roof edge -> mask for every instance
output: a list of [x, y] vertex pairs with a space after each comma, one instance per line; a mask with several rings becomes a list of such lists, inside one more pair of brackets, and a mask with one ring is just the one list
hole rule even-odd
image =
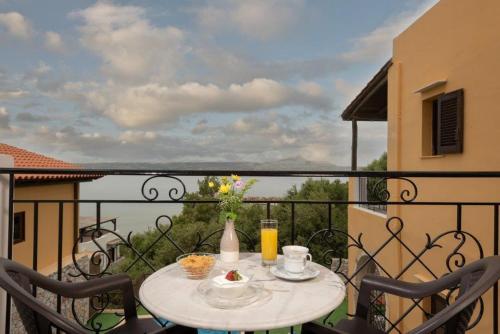
[[355, 113], [361, 106], [366, 99], [372, 94], [373, 90], [380, 86], [382, 84], [387, 81], [387, 76], [389, 68], [392, 66], [392, 58], [386, 62], [358, 94], [344, 110], [341, 115], [342, 119], [346, 121], [356, 120]]

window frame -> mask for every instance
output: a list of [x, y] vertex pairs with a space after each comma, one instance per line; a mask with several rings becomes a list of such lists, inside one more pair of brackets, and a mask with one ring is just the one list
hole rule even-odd
[[[12, 236], [13, 244], [16, 244], [21, 243], [26, 241], [26, 212], [24, 211], [20, 211], [22, 212], [18, 212], [14, 213], [13, 222]], [[18, 226], [19, 230], [20, 237], [16, 239], [16, 225]]]
[[431, 103], [431, 131], [432, 135], [431, 142], [431, 150], [432, 156], [436, 156], [439, 155], [438, 143], [439, 131], [438, 127], [439, 111], [439, 95], [438, 97], [432, 100]]
[[[428, 157], [437, 157], [452, 154], [463, 153], [464, 141], [464, 89], [460, 89], [446, 93], [443, 92], [427, 98], [422, 101], [421, 153], [423, 158]], [[450, 138], [452, 131], [454, 131], [453, 145], [450, 145]], [[449, 122], [455, 122], [455, 127], [451, 130]], [[450, 101], [454, 102], [456, 106], [455, 108], [449, 105]], [[446, 140], [446, 145], [442, 145], [442, 140]], [[444, 108], [447, 108], [445, 114], [442, 113]], [[445, 121], [444, 127], [442, 130], [442, 122]]]

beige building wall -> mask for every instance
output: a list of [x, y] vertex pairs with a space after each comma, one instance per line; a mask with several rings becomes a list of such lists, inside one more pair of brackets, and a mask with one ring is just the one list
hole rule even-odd
[[[356, 205], [350, 205], [348, 209], [348, 217], [349, 221], [348, 228], [348, 234], [355, 240], [348, 240], [349, 244], [359, 245], [360, 247], [354, 246], [349, 248], [348, 257], [348, 267], [350, 275], [358, 272], [357, 264], [362, 260], [362, 257], [368, 255], [360, 248], [367, 249], [372, 254], [381, 246], [383, 237], [386, 236], [383, 230], [385, 226], [387, 218], [385, 215], [374, 212]], [[397, 262], [393, 262], [393, 256], [396, 249], [392, 245], [383, 249], [377, 256], [377, 260], [387, 266], [387, 270], [394, 271], [398, 269], [396, 266]], [[350, 284], [348, 284], [348, 302], [349, 312], [354, 315], [357, 297], [357, 290]], [[349, 180], [349, 199], [356, 199], [356, 186], [357, 182], [356, 178], [351, 177]], [[356, 275], [359, 279], [355, 278], [353, 284], [359, 287], [359, 283], [364, 273], [360, 272]], [[370, 235], [376, 230], [376, 237], [374, 238]], [[390, 307], [390, 311], [398, 308]], [[360, 235], [361, 246], [358, 244]]]
[[[50, 273], [57, 269], [58, 241], [59, 207], [58, 203], [40, 203], [38, 211], [38, 270], [45, 273]], [[75, 197], [75, 187], [77, 188], [78, 184], [69, 183], [69, 184], [16, 185], [14, 196], [16, 200], [32, 200], [37, 199], [52, 200], [73, 200]], [[30, 267], [33, 265], [34, 212], [34, 203], [16, 203], [14, 206], [14, 212], [25, 212], [25, 241], [13, 245], [13, 259]], [[71, 255], [75, 240], [75, 221], [74, 206], [71, 202], [63, 205], [63, 254], [64, 262], [71, 261]]]
[[[500, 154], [496, 148], [500, 140], [500, 112], [497, 107], [500, 94], [500, 0], [442, 0], [394, 40], [392, 64], [388, 76], [388, 169], [408, 171], [500, 171]], [[424, 125], [423, 108], [426, 100], [458, 89], [464, 89], [464, 144], [463, 153], [438, 156], [427, 156], [423, 146], [427, 139], [423, 131]], [[435, 237], [444, 232], [457, 229], [457, 206], [393, 206], [388, 209], [388, 217], [396, 216], [401, 217], [405, 225], [400, 237], [415, 252], [423, 249], [427, 241], [425, 233]], [[418, 187], [417, 201], [500, 201], [500, 180], [482, 179], [413, 179]], [[462, 206], [462, 222], [463, 230], [471, 233], [480, 240], [486, 256], [493, 254], [493, 213], [493, 207]], [[349, 231], [355, 233], [363, 232], [375, 240], [384, 240], [387, 236], [384, 224], [377, 216], [358, 212], [353, 206], [349, 211]], [[441, 238], [439, 243], [443, 248], [434, 248], [421, 258], [438, 277], [447, 271], [446, 258], [460, 242], [452, 233]], [[484, 295], [485, 309], [482, 322], [470, 333], [492, 333], [492, 293]], [[387, 262], [391, 268], [401, 268], [414, 258], [409, 252], [399, 245]], [[409, 281], [434, 279], [424, 266], [417, 264], [403, 275], [402, 279]], [[468, 262], [478, 258], [479, 253], [474, 241], [470, 236], [461, 250]], [[400, 327], [404, 333], [422, 321], [422, 313], [414, 311]], [[404, 181], [391, 181], [388, 185], [394, 200], [399, 200], [400, 190], [412, 188]], [[422, 94], [415, 91], [441, 79], [447, 82]], [[411, 304], [405, 303], [398, 305], [390, 305], [391, 318]], [[452, 259], [460, 261], [458, 254]], [[452, 269], [457, 268], [451, 260]]]

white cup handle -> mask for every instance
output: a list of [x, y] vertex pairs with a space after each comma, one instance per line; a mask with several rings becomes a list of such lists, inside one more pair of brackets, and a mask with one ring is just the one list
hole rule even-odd
[[312, 256], [311, 254], [307, 254], [303, 259], [303, 263], [304, 267], [307, 266], [307, 261], [312, 261]]

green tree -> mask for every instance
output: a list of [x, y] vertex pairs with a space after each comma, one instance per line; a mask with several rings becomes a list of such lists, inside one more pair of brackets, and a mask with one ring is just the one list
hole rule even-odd
[[367, 165], [364, 169], [364, 170], [369, 171], [386, 171], [387, 169], [387, 152], [384, 152], [379, 158], [374, 160]]
[[[156, 269], [174, 262], [177, 256], [181, 254], [175, 245], [189, 253], [199, 241], [215, 231], [223, 229], [225, 223], [219, 220], [219, 209], [216, 203], [185, 203], [180, 214], [172, 217], [172, 226], [166, 217], [160, 220], [160, 228], [164, 231], [169, 231], [163, 236], [161, 231], [155, 229], [134, 235], [131, 239], [132, 244], [137, 252], [143, 254], [141, 259], [134, 251], [122, 246], [122, 253], [125, 257], [115, 266], [114, 271], [119, 272], [127, 271], [136, 280], [140, 281], [153, 271], [145, 262], [149, 263]], [[347, 226], [347, 208], [345, 204], [331, 206], [332, 236], [324, 239], [319, 237], [315, 238], [310, 245], [314, 260], [320, 262], [327, 250], [334, 250], [330, 255], [334, 257], [346, 257], [346, 236], [338, 231], [346, 232]], [[317, 180], [309, 179], [298, 189], [295, 185], [286, 193], [285, 200], [302, 200], [343, 201], [347, 200], [348, 192], [348, 183], [343, 181], [323, 179]], [[305, 245], [314, 233], [321, 230], [328, 229], [328, 204], [295, 204], [295, 244]], [[260, 251], [260, 220], [266, 217], [266, 205], [246, 203], [240, 210], [236, 224], [236, 228], [244, 232], [248, 239], [243, 235], [239, 234], [241, 251], [253, 250]], [[279, 220], [279, 235], [280, 245], [290, 244], [292, 240], [291, 204], [285, 204], [271, 205], [271, 217]], [[213, 200], [214, 190], [218, 187], [209, 188], [208, 182], [216, 182], [215, 178], [206, 177], [198, 182], [198, 191], [186, 194], [185, 200]], [[218, 245], [222, 232], [218, 232], [206, 241], [206, 245], [199, 250], [214, 252], [218, 250]]]
[[[383, 195], [387, 187], [387, 182], [382, 179], [384, 178], [376, 177], [371, 177], [367, 179], [368, 201], [379, 201], [384, 199]], [[387, 152], [384, 152], [379, 158], [374, 160], [365, 167], [364, 170], [369, 171], [387, 171]]]
[[[127, 271], [134, 279], [139, 281], [153, 271], [146, 261], [155, 268], [160, 268], [171, 263], [175, 262], [176, 257], [182, 253], [175, 245], [186, 252], [191, 252], [198, 243], [214, 232], [223, 229], [225, 223], [219, 220], [219, 209], [216, 203], [205, 203], [185, 203], [180, 214], [173, 217], [171, 222], [165, 217], [161, 219], [159, 226], [162, 231], [169, 231], [163, 235], [161, 231], [154, 229], [134, 235], [131, 239], [135, 251], [127, 247], [121, 247], [123, 258], [112, 270], [116, 272]], [[259, 205], [244, 205], [241, 210], [235, 226], [251, 238], [240, 237], [240, 246], [242, 251], [254, 250], [258, 242], [258, 223], [264, 216], [264, 209]], [[206, 177], [198, 182], [198, 192], [185, 194], [185, 200], [194, 201], [213, 200], [215, 190], [218, 186], [216, 179], [212, 177]], [[217, 250], [222, 230], [205, 241], [201, 247], [195, 250], [213, 252]], [[212, 188], [208, 186], [208, 182], [214, 182], [217, 186]]]
[[[316, 236], [309, 245], [313, 259], [318, 262], [328, 261], [329, 254], [333, 257], [344, 257], [347, 255], [345, 235], [341, 232], [347, 232], [347, 205], [343, 204], [331, 205], [331, 225], [332, 229], [328, 232]], [[328, 204], [295, 204], [295, 243], [301, 245], [306, 245], [311, 237], [317, 232], [323, 230], [328, 230], [329, 226]], [[295, 186], [290, 189], [285, 199], [292, 200], [305, 201], [310, 200], [327, 201], [346, 201], [348, 197], [348, 184], [337, 179], [332, 181], [325, 179], [316, 180], [308, 179], [299, 189]], [[273, 211], [273, 217], [275, 217], [280, 221], [279, 232], [280, 245], [290, 244], [292, 240], [291, 204], [279, 204]], [[323, 236], [328, 236], [328, 238], [323, 238]]]

